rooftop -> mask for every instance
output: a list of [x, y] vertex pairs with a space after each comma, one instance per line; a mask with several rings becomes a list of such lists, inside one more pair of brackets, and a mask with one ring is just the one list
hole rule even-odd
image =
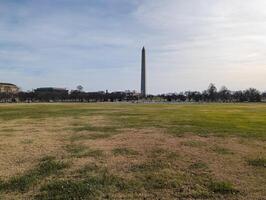
[[41, 88], [36, 88], [35, 91], [68, 91], [64, 88], [60, 88], [52, 87], [43, 87]]
[[0, 81], [0, 85], [6, 85], [13, 86], [17, 86], [15, 84], [7, 83], [1, 83]]

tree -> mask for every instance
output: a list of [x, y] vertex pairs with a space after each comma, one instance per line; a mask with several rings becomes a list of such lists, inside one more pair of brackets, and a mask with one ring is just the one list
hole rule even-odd
[[232, 93], [232, 97], [234, 102], [243, 102], [247, 101], [247, 100], [243, 92], [244, 91], [239, 90], [241, 91], [236, 91]]
[[193, 92], [189, 91], [186, 91], [185, 94], [186, 97], [189, 102], [193, 100]]
[[266, 101], [266, 92], [262, 93], [262, 100], [265, 101]]
[[186, 91], [185, 94], [189, 102], [190, 101], [199, 102], [202, 98], [202, 96], [200, 92], [196, 91]]
[[179, 101], [183, 102], [187, 100], [185, 99], [187, 99], [185, 94], [182, 92], [181, 92], [177, 95], [177, 99], [179, 99]]
[[212, 102], [216, 101], [217, 97], [217, 89], [213, 83], [211, 83], [208, 88], [207, 90], [208, 100]]
[[83, 86], [79, 85], [78, 84], [77, 89], [80, 93], [81, 92], [83, 91]]
[[249, 102], [260, 102], [261, 100], [261, 95], [259, 91], [257, 89], [253, 88], [250, 88], [244, 91], [244, 95]]
[[231, 99], [231, 91], [229, 90], [224, 86], [223, 85], [218, 93], [219, 100], [223, 102], [229, 102]]
[[202, 100], [202, 94], [200, 92], [196, 91], [195, 91], [193, 92], [192, 93], [192, 99], [196, 102], [198, 102]]

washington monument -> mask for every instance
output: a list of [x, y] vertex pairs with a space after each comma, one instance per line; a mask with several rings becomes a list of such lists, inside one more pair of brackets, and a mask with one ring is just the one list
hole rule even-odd
[[145, 49], [143, 46], [142, 50], [141, 65], [141, 95], [142, 97], [146, 97], [146, 60], [145, 53]]

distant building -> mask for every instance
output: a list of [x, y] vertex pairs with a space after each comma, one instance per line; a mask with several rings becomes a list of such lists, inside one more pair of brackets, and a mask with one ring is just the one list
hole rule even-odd
[[0, 93], [8, 93], [15, 94], [19, 92], [19, 88], [15, 85], [10, 83], [0, 83]]
[[50, 92], [57, 93], [69, 93], [67, 92], [69, 91], [64, 88], [47, 87], [42, 87], [44, 88], [38, 88], [34, 90], [34, 92], [39, 93], [45, 93], [47, 92], [52, 93]]
[[64, 88], [63, 88], [45, 87], [43, 88], [38, 88], [34, 90], [35, 96], [39, 101], [48, 101], [52, 102], [57, 101], [63, 101], [67, 99], [68, 95], [68, 90], [67, 90]]

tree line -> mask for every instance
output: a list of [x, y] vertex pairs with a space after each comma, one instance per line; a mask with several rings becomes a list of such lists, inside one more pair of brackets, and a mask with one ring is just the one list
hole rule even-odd
[[219, 90], [218, 90], [214, 84], [210, 84], [208, 88], [202, 92], [196, 91], [187, 91], [178, 93], [174, 93], [155, 95], [149, 95], [145, 98], [143, 98], [138, 94], [134, 92], [129, 91], [121, 92], [84, 92], [82, 86], [78, 86], [76, 90], [69, 91], [67, 90], [43, 90], [39, 91], [37, 90], [25, 92], [20, 92], [16, 94], [6, 93], [0, 93], [0, 102], [103, 102], [126, 101], [137, 101], [141, 100], [152, 101], [175, 102], [221, 102], [225, 103], [234, 102], [257, 102], [266, 101], [266, 92], [262, 93], [258, 90], [254, 88], [250, 88], [245, 90], [231, 91], [224, 86]]
[[189, 91], [177, 93], [159, 95], [161, 99], [162, 98], [168, 100], [166, 101], [194, 102], [225, 102], [223, 103], [230, 102], [258, 102], [265, 101], [266, 99], [266, 92], [262, 93], [258, 90], [254, 88], [250, 88], [245, 90], [233, 91], [231, 91], [224, 86], [219, 90], [218, 91], [216, 87], [214, 84], [210, 84], [208, 88], [202, 92], [196, 91]]

